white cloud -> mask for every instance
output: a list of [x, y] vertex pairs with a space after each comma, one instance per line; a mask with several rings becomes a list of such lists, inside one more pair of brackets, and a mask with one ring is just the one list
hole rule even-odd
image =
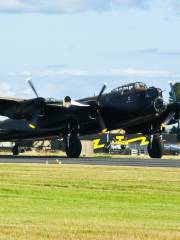
[[179, 76], [179, 73], [173, 72], [166, 70], [149, 70], [145, 69], [127, 68], [119, 68], [99, 69], [91, 69], [69, 68], [65, 67], [67, 68], [52, 68], [30, 71], [24, 71], [20, 73], [11, 73], [11, 76], [17, 77], [18, 76], [25, 79], [25, 78], [31, 76], [44, 78], [43, 77], [96, 77], [163, 77], [175, 77]]
[[168, 71], [156, 70], [152, 70], [138, 69], [128, 68], [126, 69], [111, 69], [110, 72], [113, 76], [124, 76], [141, 77], [167, 77], [172, 76], [172, 73]]
[[122, 8], [138, 8], [145, 9], [149, 6], [150, 0], [25, 0], [27, 1], [21, 0], [0, 0], [0, 12], [14, 13], [23, 12], [29, 12], [50, 13], [54, 13], [58, 14], [63, 13], [72, 13], [88, 11], [106, 11], [114, 9], [114, 10]]

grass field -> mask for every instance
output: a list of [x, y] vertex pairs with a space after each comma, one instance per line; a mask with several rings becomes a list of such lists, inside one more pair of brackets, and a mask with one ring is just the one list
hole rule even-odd
[[180, 239], [180, 169], [153, 168], [112, 167], [65, 165], [30, 165], [0, 164], [0, 240], [37, 240], [46, 239], [59, 240], [63, 239], [70, 240], [74, 239], [101, 240], [115, 240], [123, 239], [127, 240], [164, 239]]

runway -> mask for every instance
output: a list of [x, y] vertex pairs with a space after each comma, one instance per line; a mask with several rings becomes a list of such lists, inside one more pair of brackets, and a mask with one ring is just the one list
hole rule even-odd
[[16, 157], [10, 156], [0, 156], [0, 163], [28, 163], [49, 164], [72, 164], [93, 165], [97, 165], [118, 166], [135, 166], [140, 167], [138, 166], [147, 167], [167, 167], [180, 168], [180, 160], [168, 159], [152, 159], [146, 158], [148, 159], [136, 158], [80, 158], [70, 159], [62, 157], [42, 157], [20, 156]]

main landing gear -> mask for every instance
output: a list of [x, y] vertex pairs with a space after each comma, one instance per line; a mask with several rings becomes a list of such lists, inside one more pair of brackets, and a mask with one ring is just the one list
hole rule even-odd
[[66, 154], [68, 158], [78, 158], [80, 156], [82, 149], [81, 141], [80, 140], [78, 134], [74, 133], [70, 133], [72, 134], [68, 134], [68, 135], [65, 139], [65, 148]]
[[148, 153], [151, 158], [161, 158], [163, 155], [163, 143], [162, 138], [160, 134], [153, 134], [155, 135], [151, 135], [149, 139], [148, 149]]
[[12, 149], [12, 152], [14, 156], [15, 156], [19, 155], [19, 144], [15, 144]]
[[78, 158], [80, 155], [82, 150], [82, 146], [81, 141], [80, 142], [78, 131], [79, 133], [79, 128], [80, 128], [78, 124], [68, 124], [67, 129], [68, 134], [64, 137], [65, 147], [65, 151], [68, 158]]

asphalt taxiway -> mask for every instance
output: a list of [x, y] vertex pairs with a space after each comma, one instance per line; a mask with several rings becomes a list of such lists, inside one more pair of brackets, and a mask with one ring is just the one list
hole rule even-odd
[[170, 159], [152, 159], [146, 158], [148, 159], [136, 158], [94, 158], [96, 157], [90, 158], [74, 158], [70, 159], [62, 157], [42, 157], [36, 156], [38, 157], [30, 156], [19, 156], [15, 157], [11, 156], [0, 156], [0, 163], [28, 163], [49, 164], [72, 164], [93, 165], [98, 165], [119, 166], [135, 166], [140, 167], [138, 166], [147, 167], [167, 167], [180, 168], [180, 160]]

